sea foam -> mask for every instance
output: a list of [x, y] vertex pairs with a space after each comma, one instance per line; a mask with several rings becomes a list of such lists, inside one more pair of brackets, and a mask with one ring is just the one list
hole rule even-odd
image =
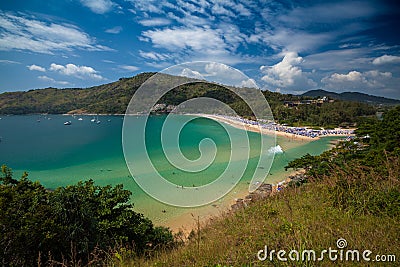
[[283, 151], [280, 145], [277, 145], [277, 146], [269, 148], [268, 151], [268, 153], [275, 154], [283, 153]]

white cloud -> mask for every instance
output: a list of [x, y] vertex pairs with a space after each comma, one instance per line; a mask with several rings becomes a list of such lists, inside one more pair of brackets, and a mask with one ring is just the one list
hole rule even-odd
[[[212, 11], [217, 11], [216, 14], [221, 14], [228, 15], [234, 17], [238, 15], [245, 16], [249, 16], [253, 13], [241, 3], [235, 3], [235, 1], [225, 0], [222, 0], [218, 1], [214, 1]], [[227, 8], [228, 8], [234, 12], [227, 10]]]
[[322, 81], [325, 83], [331, 82], [336, 83], [355, 82], [365, 82], [365, 79], [361, 73], [357, 71], [351, 71], [347, 74], [341, 74], [335, 73], [331, 75], [332, 76], [323, 79]]
[[139, 50], [139, 53], [141, 57], [148, 59], [159, 61], [163, 61], [168, 59], [172, 57], [168, 54], [159, 53], [155, 52], [145, 52], [141, 50]]
[[39, 79], [43, 81], [48, 82], [55, 84], [65, 85], [69, 85], [70, 83], [66, 81], [57, 81], [54, 79], [47, 76], [38, 76], [38, 80]]
[[169, 28], [161, 30], [151, 30], [143, 32], [142, 35], [147, 38], [149, 38], [155, 47], [162, 47], [172, 51], [188, 48], [197, 51], [213, 52], [214, 51], [224, 49], [226, 46], [223, 40], [219, 34], [215, 31], [211, 29], [198, 27], [190, 28], [180, 27], [182, 28]]
[[82, 49], [92, 51], [110, 51], [110, 48], [96, 44], [95, 39], [90, 37], [90, 36], [77, 27], [69, 24], [59, 24], [52, 22], [46, 22], [38, 20], [35, 18], [29, 18], [25, 15], [20, 14], [16, 15], [0, 11], [0, 50], [4, 51], [21, 50], [30, 51], [40, 53], [52, 54], [55, 51], [71, 51], [75, 49]]
[[117, 34], [121, 32], [123, 28], [121, 26], [118, 26], [105, 30], [106, 33]]
[[303, 62], [303, 58], [299, 56], [296, 52], [286, 52], [282, 61], [272, 66], [261, 66], [260, 69], [263, 74], [262, 80], [268, 84], [279, 87], [288, 88], [295, 88], [302, 89], [307, 88], [312, 88], [316, 86], [316, 83], [311, 79], [309, 79], [299, 66]]
[[297, 52], [309, 51], [327, 43], [336, 37], [330, 33], [310, 33], [303, 31], [295, 30], [288, 28], [279, 27], [272, 31], [269, 31], [261, 29], [257, 29], [257, 32], [249, 35], [248, 41], [252, 43], [262, 43], [266, 44], [276, 51], [299, 51]]
[[205, 71], [206, 71], [208, 75], [215, 76], [222, 76], [231, 75], [232, 73], [232, 69], [228, 66], [224, 64], [221, 64], [212, 62], [205, 65]]
[[145, 62], [145, 65], [149, 66], [155, 69], [164, 69], [170, 67], [171, 65], [170, 63], [166, 62], [153, 61], [151, 62]]
[[171, 59], [175, 59], [175, 62], [194, 61], [215, 61], [222, 62], [226, 64], [236, 64], [236, 63], [249, 61], [250, 59], [243, 55], [236, 53], [236, 51], [243, 39], [242, 35], [238, 32], [238, 28], [234, 26], [224, 25], [217, 29], [213, 29], [209, 27], [199, 27], [195, 26], [185, 27], [176, 27], [143, 31], [140, 40], [143, 41], [152, 43], [154, 48], [159, 48], [169, 50], [171, 52]]
[[231, 16], [229, 17], [233, 17], [236, 15], [233, 12], [227, 9], [221, 5], [217, 3], [217, 4], [214, 5], [211, 10], [213, 14], [222, 15]]
[[210, 22], [214, 19], [211, 18], [201, 17], [190, 12], [182, 9], [179, 10], [182, 14], [172, 12], [168, 12], [167, 14], [168, 18], [177, 22], [185, 26], [185, 27], [196, 26], [210, 26]]
[[240, 87], [257, 88], [255, 81], [236, 69], [224, 64], [213, 62], [205, 64], [204, 69], [205, 73], [202, 75], [207, 78], [207, 80], [221, 84], [234, 86], [236, 87]]
[[108, 12], [112, 10], [112, 9], [115, 5], [116, 4], [109, 0], [80, 0], [81, 4], [87, 7], [93, 12], [99, 14], [103, 14]]
[[159, 0], [127, 0], [127, 1], [132, 3], [135, 7], [135, 11], [134, 14], [136, 14], [136, 10], [138, 10], [142, 11], [143, 12], [159, 13], [163, 13], [162, 8], [163, 1], [160, 2]]
[[0, 63], [3, 64], [21, 64], [21, 63], [16, 61], [10, 60], [0, 60]]
[[46, 71], [46, 69], [40, 66], [36, 65], [32, 64], [34, 65], [27, 66], [29, 70], [33, 71], [37, 71], [44, 72]]
[[96, 80], [101, 80], [105, 79], [100, 75], [96, 73], [99, 73], [91, 67], [85, 66], [79, 66], [72, 64], [66, 64], [65, 66], [52, 63], [50, 66], [49, 71], [54, 71], [67, 76], [72, 76], [80, 79], [84, 79], [88, 78]]
[[400, 57], [398, 56], [386, 55], [386, 54], [384, 55], [376, 58], [371, 62], [375, 65], [387, 64], [391, 64], [400, 63]]
[[362, 72], [357, 71], [353, 70], [346, 74], [342, 74], [334, 73], [330, 75], [323, 78], [320, 82], [324, 83], [326, 88], [337, 89], [342, 89], [346, 90], [353, 89], [361, 90], [370, 89], [381, 89], [385, 87], [389, 83], [392, 76], [392, 72], [381, 72], [377, 70], [373, 70]]
[[258, 88], [258, 87], [254, 79], [250, 78], [246, 80], [244, 80], [240, 83], [240, 87], [251, 88]]
[[135, 66], [129, 65], [120, 65], [119, 67], [124, 70], [131, 72], [135, 72], [135, 71], [139, 70], [139, 68]]
[[184, 68], [180, 74], [179, 76], [183, 76], [185, 77], [197, 79], [201, 80], [205, 80], [205, 79], [201, 73], [197, 71], [189, 69], [190, 68]]
[[163, 18], [150, 18], [152, 19], [148, 19], [140, 20], [139, 22], [141, 25], [149, 27], [154, 26], [162, 26], [171, 24], [171, 21], [169, 19]]

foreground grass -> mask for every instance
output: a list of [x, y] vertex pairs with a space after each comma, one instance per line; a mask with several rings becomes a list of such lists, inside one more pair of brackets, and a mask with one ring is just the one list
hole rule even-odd
[[324, 262], [308, 261], [304, 262], [290, 261], [286, 262], [278, 261], [275, 253], [273, 262], [268, 259], [262, 262], [257, 257], [257, 252], [267, 245], [269, 251], [282, 249], [286, 251], [312, 249], [316, 251], [317, 259], [323, 249], [337, 249], [336, 242], [340, 237], [346, 239], [348, 246], [344, 249], [372, 250], [371, 260], [378, 254], [384, 255], [392, 254], [396, 255], [396, 262], [385, 263], [385, 266], [398, 266], [400, 259], [400, 220], [399, 216], [400, 204], [399, 162], [398, 158], [388, 163], [389, 172], [385, 175], [376, 173], [371, 169], [359, 168], [355, 166], [348, 166], [351, 172], [340, 169], [332, 170], [332, 175], [317, 182], [311, 182], [303, 186], [288, 188], [282, 192], [237, 212], [223, 216], [211, 222], [197, 233], [183, 246], [169, 252], [159, 252], [149, 259], [139, 258], [132, 258], [120, 256], [107, 264], [115, 266], [262, 266], [266, 265], [275, 266], [331, 266], [339, 264], [347, 266], [360, 265], [377, 265], [377, 262], [348, 262], [342, 261], [330, 262], [326, 253]]

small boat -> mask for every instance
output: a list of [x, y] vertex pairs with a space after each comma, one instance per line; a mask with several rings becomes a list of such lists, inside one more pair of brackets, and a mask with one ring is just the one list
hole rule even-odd
[[97, 120], [96, 123], [96, 124], [100, 124], [101, 121]]
[[71, 121], [66, 121], [68, 122], [64, 122], [64, 125], [71, 125], [72, 124]]
[[79, 121], [82, 121], [84, 119], [82, 118], [78, 118]]
[[96, 122], [96, 119], [93, 117], [91, 120], [91, 122]]

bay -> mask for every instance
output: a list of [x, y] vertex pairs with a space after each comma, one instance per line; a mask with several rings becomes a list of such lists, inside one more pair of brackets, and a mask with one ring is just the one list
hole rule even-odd
[[[64, 186], [75, 184], [79, 181], [93, 179], [98, 185], [117, 184], [123, 184], [125, 188], [131, 191], [136, 210], [143, 213], [158, 224], [166, 224], [183, 213], [190, 213], [197, 209], [181, 209], [163, 204], [146, 195], [135, 182], [126, 166], [122, 146], [122, 134], [123, 116], [102, 116], [32, 115], [24, 116], [1, 116], [0, 123], [0, 164], [5, 164], [13, 169], [16, 178], [26, 170], [29, 174], [29, 179], [41, 182], [45, 187], [53, 189], [59, 186]], [[160, 135], [165, 116], [151, 116], [147, 124], [146, 141], [149, 156], [159, 172], [171, 182], [184, 186], [203, 185], [211, 182], [223, 172], [229, 160], [231, 145], [224, 129], [215, 121], [204, 118], [196, 119], [187, 124], [183, 129], [179, 140], [179, 144], [183, 154], [190, 159], [195, 159], [200, 156], [199, 143], [203, 138], [210, 138], [217, 145], [217, 155], [212, 165], [203, 172], [191, 174], [177, 169], [166, 160], [161, 145]], [[266, 182], [275, 182], [287, 175], [283, 169], [289, 161], [308, 153], [315, 155], [319, 154], [328, 149], [330, 141], [338, 137], [326, 137], [310, 142], [282, 137], [277, 137], [277, 144], [284, 148], [284, 152], [276, 155]], [[251, 149], [249, 165], [243, 178], [235, 189], [217, 204], [222, 206], [245, 191], [258, 160], [257, 149]], [[260, 137], [257, 133], [247, 132], [251, 147], [259, 145]], [[233, 133], [238, 133], [243, 130], [232, 128]], [[101, 123], [91, 122], [93, 117]], [[63, 125], [67, 121], [71, 121], [71, 125]]]

